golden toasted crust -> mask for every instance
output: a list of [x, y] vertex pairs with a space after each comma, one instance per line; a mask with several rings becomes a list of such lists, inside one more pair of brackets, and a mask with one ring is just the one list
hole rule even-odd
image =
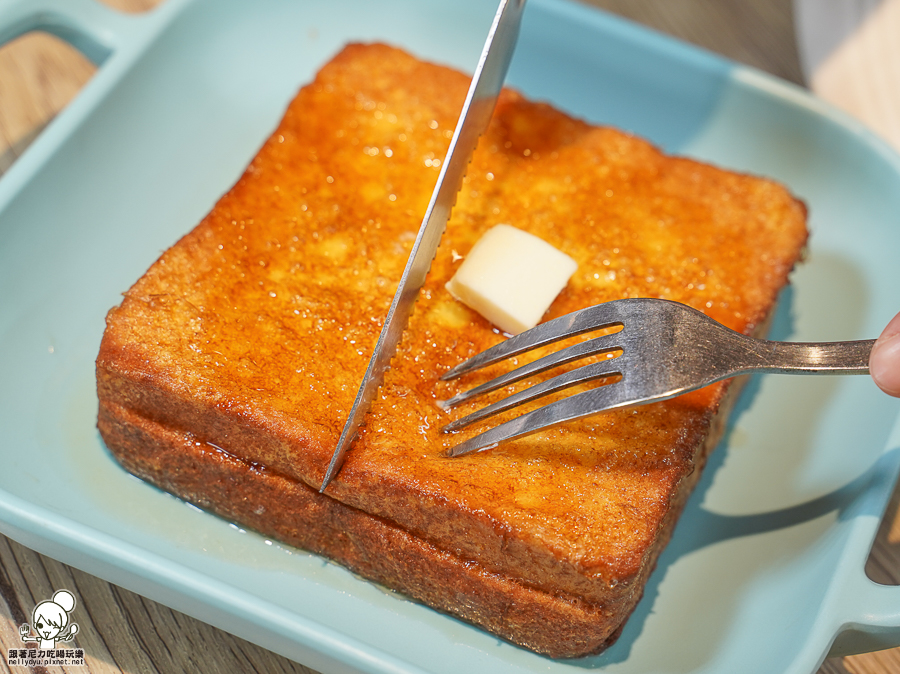
[[[438, 382], [446, 369], [502, 339], [483, 319], [452, 299], [444, 287], [462, 258], [484, 231], [501, 221], [531, 231], [578, 261], [579, 269], [548, 312], [547, 318], [619, 297], [658, 296], [690, 304], [742, 333], [758, 331], [806, 241], [805, 208], [776, 183], [665, 155], [644, 141], [608, 128], [594, 127], [504, 90], [488, 133], [482, 138], [415, 313], [365, 427], [327, 497], [304, 492], [304, 499], [353, 512], [404, 532], [422, 545], [545, 596], [590, 604], [602, 625], [582, 652], [597, 650], [630, 612], [698, 472], [727, 383], [643, 408], [604, 414], [509, 443], [490, 452], [451, 461], [439, 455], [456, 437], [441, 436], [440, 426], [471, 408], [445, 413], [436, 403], [478, 380]], [[164, 437], [190, 437], [273, 474], [293, 489], [318, 486], [359, 384], [431, 192], [467, 87], [467, 77], [382, 45], [349, 45], [292, 102], [282, 122], [236, 185], [197, 227], [163, 255], [110, 313], [97, 364], [102, 433], [110, 448], [130, 469], [151, 458]], [[164, 465], [137, 473], [229, 515], [221, 491], [205, 497], [166, 479]], [[145, 444], [120, 440], [143, 423], [152, 424]], [[475, 621], [497, 630], [484, 611]], [[188, 451], [174, 439], [165, 452]], [[405, 592], [424, 598], [410, 579]]]
[[[632, 602], [630, 592], [617, 601], [596, 604], [575, 596], [563, 596], [540, 591], [513, 577], [487, 571], [481, 566], [433, 545], [382, 518], [375, 517], [320, 494], [303, 483], [276, 474], [262, 466], [246, 462], [183, 431], [173, 431], [112, 402], [101, 401], [97, 425], [123, 465], [134, 474], [205, 509], [278, 540], [327, 556], [360, 574], [447, 613], [480, 626], [505, 639], [551, 657], [568, 658], [601, 652], [618, 638], [626, 617], [631, 613], [689, 495], [700, 474], [700, 469], [687, 476], [677, 492], [648, 564], [632, 585], [637, 595]], [[706, 439], [696, 458], [703, 463], [725, 429], [723, 414], [716, 428]], [[732, 402], [737, 397], [735, 388], [728, 395]]]

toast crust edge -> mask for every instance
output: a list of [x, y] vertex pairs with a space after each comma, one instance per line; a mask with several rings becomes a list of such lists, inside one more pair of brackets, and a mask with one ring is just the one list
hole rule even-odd
[[572, 595], [542, 591], [505, 574], [493, 572], [428, 542], [381, 517], [373, 516], [320, 493], [306, 484], [245, 461], [201, 441], [189, 432], [165, 427], [109, 400], [101, 400], [97, 425], [107, 447], [126, 470], [165, 491], [225, 519], [288, 544], [330, 558], [354, 572], [438, 610], [469, 622], [517, 645], [554, 658], [574, 658], [597, 654], [613, 644], [643, 595], [644, 589], [712, 450], [721, 439], [741, 386], [731, 386], [709, 433], [696, 451], [696, 469], [682, 479], [656, 540], [639, 574], [600, 605]]

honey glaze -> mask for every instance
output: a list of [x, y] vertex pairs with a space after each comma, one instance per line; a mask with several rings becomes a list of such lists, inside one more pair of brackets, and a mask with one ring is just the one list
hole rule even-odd
[[[719, 384], [675, 400], [578, 421], [460, 459], [441, 458], [443, 450], [463, 437], [441, 434], [443, 424], [474, 409], [466, 405], [447, 413], [437, 402], [502, 371], [504, 363], [459, 382], [440, 382], [445, 370], [505, 338], [486, 321], [451, 297], [444, 286], [484, 231], [502, 221], [534, 234], [578, 261], [578, 269], [544, 319], [621, 297], [661, 297], [690, 304], [740, 332], [751, 332], [769, 311], [806, 239], [804, 207], [775, 183], [664, 155], [644, 141], [611, 129], [593, 127], [506, 89], [472, 161], [432, 268], [392, 365], [358, 439], [329, 494], [364, 511], [388, 518], [409, 530], [495, 567], [519, 549], [540, 550], [538, 566], [563, 559], [579, 572], [617, 583], [637, 574], [682, 478], [693, 470], [697, 452], [727, 384]], [[186, 396], [201, 397], [248, 426], [261, 425], [285, 439], [277, 451], [237, 447], [226, 448], [317, 487], [355, 396], [434, 185], [469, 82], [465, 75], [418, 61], [387, 46], [347, 47], [291, 104], [281, 124], [240, 180], [198, 227], [164, 255], [109, 317], [142, 340], [134, 355]], [[562, 589], [576, 592], [576, 580]]]

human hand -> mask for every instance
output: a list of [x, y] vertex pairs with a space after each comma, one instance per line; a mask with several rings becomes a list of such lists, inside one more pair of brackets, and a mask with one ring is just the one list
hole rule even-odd
[[900, 314], [897, 314], [888, 324], [876, 342], [872, 350], [869, 361], [870, 373], [876, 384], [884, 391], [890, 395], [900, 397]]

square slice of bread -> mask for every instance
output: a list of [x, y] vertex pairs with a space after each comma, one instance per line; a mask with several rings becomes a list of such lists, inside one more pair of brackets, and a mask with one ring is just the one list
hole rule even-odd
[[474, 408], [443, 411], [437, 402], [498, 372], [501, 366], [459, 382], [439, 382], [440, 374], [505, 337], [481, 317], [451, 297], [445, 286], [481, 234], [502, 222], [535, 234], [576, 260], [579, 267], [544, 318], [622, 297], [661, 297], [690, 304], [742, 333], [759, 334], [806, 242], [805, 207], [775, 182], [663, 154], [645, 141], [614, 129], [592, 126], [506, 89], [474, 156], [436, 259], [384, 385], [341, 472], [323, 496], [317, 491], [358, 387], [427, 204], [468, 86], [468, 77], [386, 45], [348, 45], [300, 92], [244, 174], [199, 225], [163, 254], [110, 312], [97, 363], [100, 431], [110, 450], [129, 471], [185, 499], [265, 534], [335, 559], [356, 572], [526, 647], [558, 658], [599, 652], [613, 641], [631, 612], [722, 429], [737, 387], [724, 382], [673, 400], [569, 423], [472, 456], [451, 460], [440, 455], [462, 436], [442, 435], [441, 426]]

